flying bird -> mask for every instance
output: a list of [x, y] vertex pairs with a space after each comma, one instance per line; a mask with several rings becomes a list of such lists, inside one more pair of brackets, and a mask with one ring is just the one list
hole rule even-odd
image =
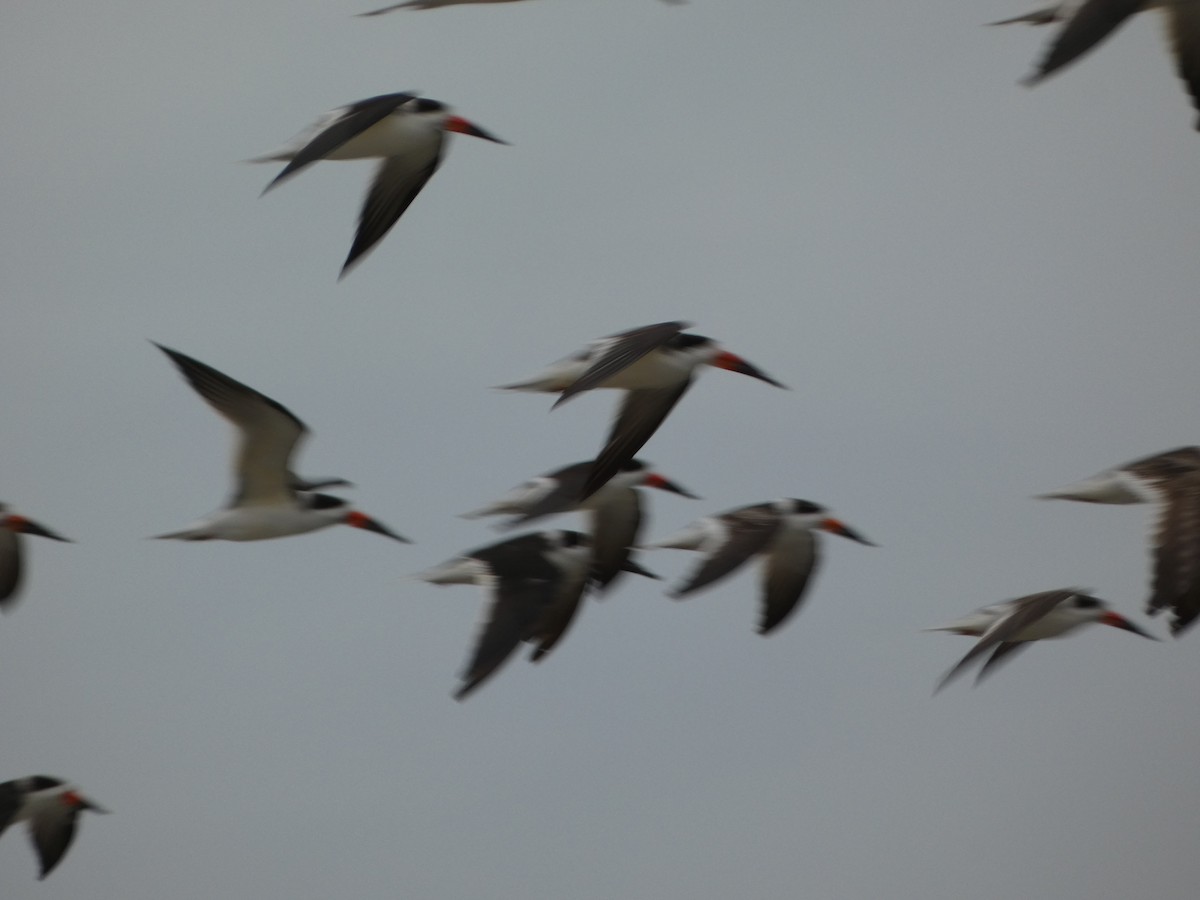
[[982, 608], [967, 616], [943, 626], [927, 629], [981, 637], [975, 645], [937, 684], [935, 694], [972, 663], [988, 651], [993, 650], [975, 677], [977, 683], [993, 668], [1032, 641], [1053, 638], [1059, 638], [1084, 625], [1098, 623], [1120, 628], [1153, 640], [1157, 640], [1118, 614], [1109, 610], [1104, 602], [1079, 589], [1063, 589], [1038, 593]]
[[[397, 3], [381, 8], [358, 14], [360, 17], [375, 16], [402, 9], [426, 10], [455, 5], [486, 3], [515, 2], [513, 0], [408, 0], [406, 2]], [[673, 5], [679, 5], [687, 0], [662, 0], [662, 2]]]
[[169, 348], [156, 344], [171, 360], [201, 397], [240, 432], [234, 465], [237, 487], [233, 498], [225, 508], [181, 531], [156, 536], [163, 539], [252, 541], [300, 534], [336, 524], [345, 524], [377, 533], [402, 542], [410, 542], [375, 520], [351, 508], [345, 499], [311, 491], [304, 486], [345, 484], [341, 479], [302, 480], [290, 470], [290, 460], [299, 442], [309, 432], [306, 426], [284, 406], [201, 362]]
[[663, 540], [644, 545], [645, 549], [669, 548], [701, 551], [705, 557], [683, 583], [669, 591], [671, 598], [682, 598], [731, 574], [756, 555], [763, 557], [761, 616], [758, 633], [766, 636], [784, 622], [797, 609], [819, 561], [815, 531], [820, 530], [839, 535], [869, 546], [876, 546], [830, 514], [827, 509], [809, 501], [797, 499], [780, 499], [775, 501], [745, 506], [701, 519], [682, 531]]
[[23, 516], [7, 512], [5, 504], [0, 504], [0, 611], [7, 611], [15, 605], [23, 574], [22, 559], [22, 542], [19, 535], [23, 533], [40, 536], [63, 542], [71, 542], [66, 538]]
[[[1168, 36], [1179, 77], [1184, 81], [1196, 108], [1200, 111], [1200, 3], [1191, 0], [1069, 0], [1021, 16], [992, 23], [998, 25], [1017, 23], [1040, 25], [1061, 21], [1066, 23], [1051, 42], [1043, 58], [1034, 71], [1023, 83], [1032, 86], [1087, 53], [1114, 32], [1124, 21], [1140, 11], [1156, 8], [1165, 12]], [[1200, 130], [1200, 116], [1195, 125]]]
[[463, 515], [463, 519], [505, 514], [514, 516], [497, 526], [506, 529], [532, 522], [544, 517], [576, 510], [589, 512], [592, 545], [592, 578], [600, 588], [607, 588], [621, 572], [637, 539], [642, 523], [641, 504], [637, 487], [653, 487], [693, 499], [699, 498], [657, 473], [641, 460], [630, 461], [606, 484], [585, 500], [580, 500], [583, 485], [592, 465], [591, 460], [576, 463], [528, 480], [495, 502]]
[[778, 387], [783, 386], [740, 357], [725, 350], [711, 338], [683, 332], [691, 323], [676, 320], [638, 328], [597, 339], [577, 354], [557, 362], [531, 378], [499, 387], [508, 390], [560, 393], [554, 408], [580, 393], [596, 388], [622, 389], [627, 392], [606, 443], [589, 472], [579, 497], [585, 499], [598, 490], [635, 456], [687, 390], [701, 364], [743, 373]]
[[[524, 640], [535, 645], [529, 659], [539, 661], [561, 640], [572, 622], [588, 584], [591, 554], [589, 536], [576, 531], [560, 530], [525, 534], [465, 553], [413, 577], [436, 584], [474, 584], [487, 588], [492, 594], [474, 651], [462, 676], [463, 682], [453, 696], [461, 701], [498, 670]], [[657, 577], [628, 561], [625, 569], [649, 577]]]
[[1151, 616], [1169, 608], [1173, 615], [1169, 629], [1177, 637], [1200, 616], [1200, 446], [1179, 448], [1130, 462], [1058, 489], [1039, 495], [1038, 499], [1065, 499], [1106, 504], [1156, 503], [1159, 507], [1157, 528], [1152, 539], [1154, 560], [1153, 585], [1146, 611]]
[[44, 775], [35, 775], [0, 783], [0, 835], [13, 823], [24, 821], [28, 823], [30, 837], [40, 862], [41, 870], [39, 879], [44, 879], [61, 861], [74, 837], [78, 815], [85, 810], [101, 813], [106, 812], [61, 779]]
[[282, 149], [251, 160], [255, 162], [288, 161], [287, 166], [268, 184], [263, 193], [316, 161], [382, 158], [361, 211], [357, 233], [339, 279], [384, 236], [425, 186], [441, 163], [448, 131], [462, 133], [501, 144], [507, 143], [454, 114], [446, 104], [410, 93], [395, 93], [371, 97], [332, 111]]

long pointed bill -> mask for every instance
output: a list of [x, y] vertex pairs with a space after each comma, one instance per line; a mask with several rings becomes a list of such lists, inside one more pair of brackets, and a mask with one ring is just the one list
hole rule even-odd
[[692, 499], [701, 499], [697, 496], [662, 476], [656, 473], [652, 473], [647, 475], [643, 483], [645, 486], [659, 489], [674, 493]]
[[509, 145], [509, 143], [490, 134], [462, 117], [456, 116], [450, 116], [445, 120], [444, 129], [450, 131], [480, 138], [503, 145]]
[[823, 530], [855, 541], [868, 546], [878, 546], [850, 528], [840, 521], [832, 518], [827, 518], [820, 523], [819, 527]]
[[1101, 623], [1137, 634], [1148, 639], [1158, 641], [1160, 639], [1144, 631], [1122, 616], [1112, 612], [1106, 612], [1099, 620]]
[[770, 377], [756, 367], [740, 357], [730, 352], [723, 352], [711, 361], [712, 366], [732, 371], [758, 379], [777, 387], [786, 389], [786, 386]]
[[358, 511], [352, 511], [344, 518], [344, 523], [350, 526], [374, 532], [403, 543], [412, 543], [412, 541], [391, 531], [377, 521]]
[[12, 531], [44, 537], [64, 542], [73, 542], [22, 516], [11, 515], [6, 518], [4, 524], [12, 530]]

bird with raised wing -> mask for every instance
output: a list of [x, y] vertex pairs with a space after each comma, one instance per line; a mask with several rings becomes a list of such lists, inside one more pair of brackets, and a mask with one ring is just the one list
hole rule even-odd
[[395, 224], [441, 165], [448, 132], [458, 132], [501, 144], [506, 143], [459, 116], [441, 102], [404, 92], [371, 97], [331, 111], [310, 129], [283, 148], [255, 159], [250, 162], [288, 161], [284, 169], [265, 187], [263, 194], [316, 161], [382, 158], [361, 211], [356, 235], [339, 277], [343, 277]]
[[301, 489], [300, 485], [345, 483], [339, 478], [305, 481], [292, 473], [290, 461], [301, 439], [309, 432], [306, 426], [284, 406], [209, 366], [170, 348], [156, 344], [172, 361], [196, 392], [215, 410], [234, 425], [239, 435], [234, 467], [237, 485], [234, 497], [224, 509], [180, 531], [156, 536], [163, 539], [252, 541], [301, 534], [337, 524], [344, 524], [381, 534], [400, 542], [410, 542], [373, 519], [355, 510], [342, 498]]
[[1032, 641], [1063, 637], [1083, 625], [1099, 623], [1129, 631], [1152, 640], [1158, 640], [1108, 608], [1105, 602], [1080, 589], [1061, 589], [1043, 592], [984, 607], [947, 625], [926, 629], [980, 637], [975, 646], [936, 684], [935, 694], [989, 650], [993, 651], [977, 673], [976, 684], [996, 666]]
[[697, 550], [704, 554], [704, 559], [682, 583], [669, 591], [669, 596], [679, 599], [730, 575], [756, 555], [763, 559], [760, 634], [767, 635], [789, 618], [799, 606], [819, 560], [815, 531], [827, 531], [869, 546], [876, 546], [832, 515], [826, 508], [806, 500], [786, 498], [737, 508], [701, 519], [682, 531], [662, 540], [643, 545], [645, 549], [667, 548]]
[[633, 329], [593, 341], [579, 353], [556, 362], [533, 377], [499, 387], [506, 390], [559, 393], [555, 408], [578, 394], [595, 388], [613, 388], [627, 391], [606, 443], [587, 474], [579, 499], [585, 499], [609, 481], [646, 443], [690, 386], [700, 366], [706, 365], [738, 372], [782, 388], [781, 384], [742, 358], [725, 350], [711, 338], [684, 332], [690, 323], [676, 320]]
[[1038, 495], [1038, 499], [1066, 499], [1099, 504], [1130, 504], [1151, 502], [1158, 505], [1158, 523], [1152, 539], [1154, 563], [1152, 589], [1146, 612], [1153, 616], [1166, 609], [1172, 611], [1171, 632], [1177, 637], [1200, 616], [1200, 447], [1188, 446], [1142, 458], [1102, 472], [1081, 481]]

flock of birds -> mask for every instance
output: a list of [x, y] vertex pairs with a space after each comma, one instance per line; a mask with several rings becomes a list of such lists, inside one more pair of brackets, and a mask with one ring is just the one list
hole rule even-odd
[[[728, 577], [756, 556], [762, 563], [760, 634], [771, 634], [797, 610], [818, 564], [818, 530], [875, 546], [818, 504], [795, 498], [756, 503], [702, 518], [682, 531], [657, 542], [639, 544], [642, 512], [638, 488], [650, 487], [694, 498], [688, 491], [654, 471], [636, 456], [682, 397], [703, 365], [731, 370], [783, 388], [758, 368], [677, 320], [636, 328], [602, 338], [530, 378], [502, 386], [506, 390], [557, 393], [556, 406], [585, 391], [609, 387], [626, 392], [605, 443], [596, 457], [535, 477], [464, 518], [510, 515], [499, 527], [509, 528], [573, 510], [589, 514], [590, 531], [552, 530], [522, 534], [465, 553], [414, 577], [436, 584], [477, 584], [491, 593], [487, 611], [455, 697], [462, 700], [489, 678], [526, 642], [532, 645], [530, 660], [539, 661], [563, 639], [588, 591], [604, 592], [625, 572], [657, 579], [634, 559], [635, 549], [670, 548], [699, 551], [702, 560], [668, 595], [679, 599]], [[158, 536], [165, 539], [253, 541], [295, 535], [342, 523], [406, 543], [408, 539], [321, 489], [350, 486], [341, 478], [303, 479], [292, 470], [292, 458], [308, 428], [283, 405], [190, 356], [156, 344], [207, 403], [238, 431], [234, 496], [223, 509], [181, 530]], [[384, 237], [439, 167], [450, 131], [505, 143], [437, 102], [408, 92], [374, 96], [333, 111], [287, 147], [253, 160], [288, 163], [264, 191], [320, 160], [380, 158], [342, 276]], [[1177, 637], [1200, 616], [1200, 447], [1186, 447], [1140, 459], [1039, 496], [1103, 504], [1155, 503], [1160, 507], [1148, 615], [1171, 611], [1170, 631]], [[1156, 639], [1083, 589], [1049, 590], [983, 608], [933, 630], [977, 637], [976, 645], [938, 681], [935, 692], [985, 656], [976, 680], [1032, 641], [1062, 637], [1089, 623], [1104, 624]], [[1088, 52], [1137, 12], [1157, 7], [1165, 13], [1179, 73], [1200, 110], [1200, 0], [1083, 0], [1058, 4], [994, 24], [1064, 22], [1027, 84], [1035, 84]], [[0, 783], [0, 835], [13, 823], [26, 821], [44, 878], [60, 863], [72, 840], [81, 811], [106, 812], [63, 779], [39, 774]], [[0, 505], [0, 610], [11, 610], [23, 580], [21, 533], [67, 542], [67, 538]], [[449, 6], [515, 0], [409, 0], [361, 15]]]

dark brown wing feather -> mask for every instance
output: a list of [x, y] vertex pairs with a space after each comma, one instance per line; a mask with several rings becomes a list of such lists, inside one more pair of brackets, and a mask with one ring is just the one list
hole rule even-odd
[[470, 662], [462, 675], [463, 683], [454, 695], [456, 700], [463, 700], [498, 669], [512, 654], [521, 642], [531, 635], [538, 618], [554, 599], [555, 582], [544, 578], [500, 579]]
[[642, 521], [641, 505], [638, 490], [631, 488], [620, 490], [592, 514], [592, 577], [601, 589], [608, 587], [622, 572], [629, 558], [631, 547], [636, 544]]
[[935, 693], [939, 691], [977, 658], [999, 644], [1004, 643], [1047, 614], [1058, 605], [1079, 592], [1072, 590], [1055, 590], [1030, 595], [1017, 599], [1015, 610], [988, 630], [972, 648], [938, 683]]
[[1016, 652], [1028, 646], [1031, 642], [1023, 641], [1021, 642], [1003, 642], [998, 645], [993, 653], [985, 662], [977, 674], [976, 679], [976, 685], [984, 678], [986, 674], [1002, 661], [1009, 658]]
[[[1166, 10], [1169, 41], [1171, 45], [1179, 77], [1183, 80], [1192, 99], [1194, 107], [1200, 112], [1200, 4], [1192, 3], [1175, 3]], [[1198, 115], [1195, 128], [1200, 129], [1200, 115]]]
[[758, 634], [767, 635], [791, 616], [798, 607], [809, 582], [816, 569], [819, 559], [816, 536], [809, 530], [790, 530], [784, 533], [776, 533], [771, 546], [771, 553], [765, 564], [763, 583], [762, 615]]
[[1164, 609], [1172, 610], [1171, 632], [1178, 636], [1200, 615], [1200, 471], [1161, 485], [1164, 498], [1154, 541], [1154, 569], [1152, 593], [1147, 605], [1147, 613], [1153, 615]]
[[689, 326], [688, 322], [676, 321], [652, 325], [609, 336], [613, 342], [609, 349], [592, 364], [574, 383], [564, 390], [554, 405], [557, 406], [576, 394], [596, 387], [654, 350], [663, 346], [666, 342]]
[[1142, 9], [1144, 0], [1088, 0], [1063, 27], [1052, 41], [1047, 52], [1033, 74], [1026, 80], [1026, 84], [1035, 84], [1086, 53], [1100, 43], [1119, 27], [1126, 19]]
[[439, 167], [442, 159], [444, 135], [440, 135], [438, 152], [427, 166], [414, 170], [408, 157], [388, 158], [380, 165], [363, 206], [355, 238], [339, 277], [344, 276], [355, 262], [375, 245], [391, 228], [410, 205]]
[[680, 598], [702, 588], [731, 573], [754, 555], [762, 551], [774, 536], [780, 524], [780, 517], [767, 505], [759, 505], [725, 514], [721, 518], [727, 530], [725, 541], [708, 555], [682, 585], [669, 592], [671, 597]]
[[22, 576], [21, 541], [19, 535], [7, 528], [0, 526], [0, 610], [7, 610], [15, 604], [17, 590], [20, 585]]
[[610, 432], [608, 441], [592, 465], [580, 497], [581, 502], [602, 487], [634, 457], [654, 433], [691, 384], [691, 378], [676, 387], [627, 391], [616, 420]]
[[311, 164], [326, 158], [329, 154], [389, 115], [406, 102], [413, 99], [415, 95], [408, 93], [395, 93], [367, 98], [346, 107], [343, 115], [314, 137], [290, 160], [288, 164], [264, 189], [264, 194], [282, 181]]
[[30, 834], [41, 866], [40, 880], [48, 876], [63, 858], [74, 837], [79, 810], [62, 805], [58, 808], [41, 810], [29, 823]]

